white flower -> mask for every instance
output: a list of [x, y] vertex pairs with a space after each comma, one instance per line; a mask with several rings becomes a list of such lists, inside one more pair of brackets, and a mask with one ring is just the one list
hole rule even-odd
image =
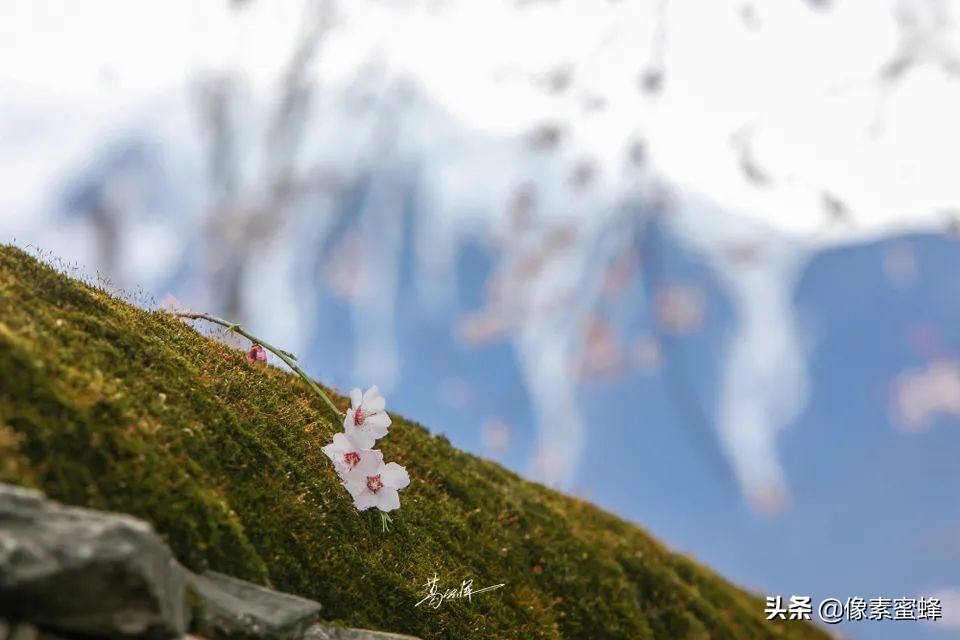
[[344, 433], [339, 433], [334, 436], [331, 444], [325, 446], [321, 449], [333, 463], [338, 474], [344, 481], [352, 477], [365, 479], [369, 475], [374, 475], [383, 462], [382, 452], [375, 450], [359, 449]]
[[378, 387], [374, 385], [362, 394], [359, 388], [353, 389], [350, 393], [352, 407], [348, 409], [344, 421], [345, 434], [361, 449], [371, 449], [378, 438], [385, 436], [391, 423], [391, 419], [385, 412], [386, 401], [380, 393]]
[[400, 508], [399, 490], [407, 486], [411, 480], [405, 468], [395, 463], [384, 464], [382, 453], [371, 448], [377, 439], [386, 435], [391, 421], [385, 410], [385, 400], [375, 385], [362, 394], [359, 388], [350, 391], [351, 407], [347, 412], [344, 421], [345, 432], [336, 434], [332, 442], [321, 449], [334, 464], [344, 486], [351, 495], [358, 510], [365, 510], [375, 507], [380, 509], [385, 530], [390, 518], [385, 513]]
[[359, 510], [364, 510], [375, 507], [384, 512], [388, 512], [400, 508], [400, 503], [398, 490], [407, 486], [410, 481], [409, 476], [405, 468], [396, 463], [381, 464], [374, 473], [363, 478], [360, 473], [352, 473], [349, 479], [345, 481], [345, 486], [354, 499], [355, 507]]

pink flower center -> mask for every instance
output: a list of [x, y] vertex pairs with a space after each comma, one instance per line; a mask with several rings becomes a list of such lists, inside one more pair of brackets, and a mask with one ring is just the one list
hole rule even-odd
[[367, 476], [367, 487], [371, 492], [375, 493], [384, 486], [380, 474], [373, 476]]
[[360, 457], [358, 453], [354, 451], [344, 453], [344, 461], [348, 468], [353, 469], [360, 461]]
[[354, 420], [355, 426], [360, 427], [362, 426], [363, 420], [365, 416], [362, 410], [359, 406], [354, 413]]

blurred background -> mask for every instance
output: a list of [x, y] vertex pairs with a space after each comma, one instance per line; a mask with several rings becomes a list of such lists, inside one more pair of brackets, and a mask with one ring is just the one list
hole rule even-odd
[[668, 543], [757, 592], [823, 598], [940, 596], [945, 614], [940, 622], [843, 623], [837, 630], [850, 638], [942, 638], [960, 635], [960, 123], [960, 3], [943, 0], [609, 0], [484, 0], [247, 0], [196, 2], [5, 0], [0, 6], [0, 239], [62, 259], [148, 306], [177, 306], [220, 314], [295, 352], [311, 374], [341, 389], [379, 384], [391, 409], [417, 419], [464, 448], [634, 520]]

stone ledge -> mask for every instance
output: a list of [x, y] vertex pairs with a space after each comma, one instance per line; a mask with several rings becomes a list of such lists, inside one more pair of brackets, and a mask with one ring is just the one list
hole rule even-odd
[[319, 617], [321, 606], [316, 602], [295, 596], [278, 592], [216, 572], [207, 572], [202, 575], [191, 575], [189, 579], [190, 585], [203, 604], [202, 619], [198, 626], [218, 637], [239, 638], [255, 638], [267, 640], [286, 640], [303, 638], [306, 631]]
[[[197, 640], [200, 636], [187, 634], [188, 629], [199, 629], [203, 637], [258, 640], [418, 640], [410, 636], [330, 626], [317, 622], [322, 605], [294, 595], [286, 594], [215, 572], [196, 575], [181, 566], [149, 524], [128, 516], [62, 505], [46, 499], [43, 493], [0, 483], [0, 640], [66, 640], [75, 638]], [[194, 613], [188, 606], [188, 588], [197, 599]]]

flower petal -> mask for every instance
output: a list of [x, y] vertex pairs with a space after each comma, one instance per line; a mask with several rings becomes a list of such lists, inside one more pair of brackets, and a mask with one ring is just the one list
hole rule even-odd
[[356, 450], [357, 448], [344, 433], [336, 433], [333, 438], [333, 442], [323, 447], [322, 450], [328, 458], [336, 464], [343, 461], [344, 454], [348, 452]]
[[353, 470], [362, 473], [364, 478], [377, 474], [378, 469], [383, 465], [383, 455], [381, 451], [377, 450], [364, 450], [360, 452], [360, 461]]
[[402, 489], [409, 485], [410, 481], [409, 475], [405, 468], [397, 463], [392, 462], [383, 466], [380, 472], [381, 478], [385, 486], [395, 489]]
[[355, 388], [350, 391], [350, 396], [352, 408], [355, 409], [361, 405], [362, 401], [362, 393], [359, 388]]
[[369, 414], [364, 418], [363, 425], [365, 427], [373, 426], [382, 427], [389, 427], [392, 423], [390, 417], [384, 411], [379, 413]]
[[376, 413], [384, 410], [386, 405], [386, 400], [381, 394], [377, 386], [375, 385], [369, 388], [363, 395], [362, 400], [362, 406], [367, 413]]
[[365, 410], [369, 413], [376, 413], [385, 411], [386, 402], [383, 397], [379, 397], [368, 401], [365, 400], [363, 406]]
[[377, 502], [376, 506], [382, 511], [387, 512], [398, 509], [400, 506], [400, 501], [398, 492], [394, 489], [385, 486], [378, 491], [375, 495]]
[[357, 449], [371, 449], [377, 440], [373, 435], [366, 432], [363, 428], [353, 427], [348, 427], [346, 430], [346, 434]]
[[354, 503], [356, 508], [360, 511], [379, 506], [380, 501], [377, 495], [365, 490], [359, 494], [354, 496]]
[[347, 410], [344, 419], [344, 423], [345, 430], [348, 430], [356, 425], [355, 418], [355, 409], [352, 408]]
[[344, 454], [351, 451], [354, 451], [356, 448], [345, 433], [341, 432], [334, 435], [332, 444], [339, 452]]
[[339, 452], [336, 447], [335, 443], [331, 443], [321, 448], [323, 452], [331, 461], [336, 462]]
[[359, 478], [348, 477], [344, 479], [343, 484], [344, 487], [353, 498], [355, 498], [367, 490], [365, 477]]
[[388, 431], [387, 427], [380, 427], [372, 426], [368, 427], [364, 426], [364, 431], [368, 436], [376, 440], [383, 437], [387, 435]]
[[372, 435], [367, 433], [361, 428], [356, 427], [352, 427], [346, 430], [346, 434], [352, 445], [352, 450], [361, 451], [359, 450], [371, 449], [375, 443], [375, 439]]

